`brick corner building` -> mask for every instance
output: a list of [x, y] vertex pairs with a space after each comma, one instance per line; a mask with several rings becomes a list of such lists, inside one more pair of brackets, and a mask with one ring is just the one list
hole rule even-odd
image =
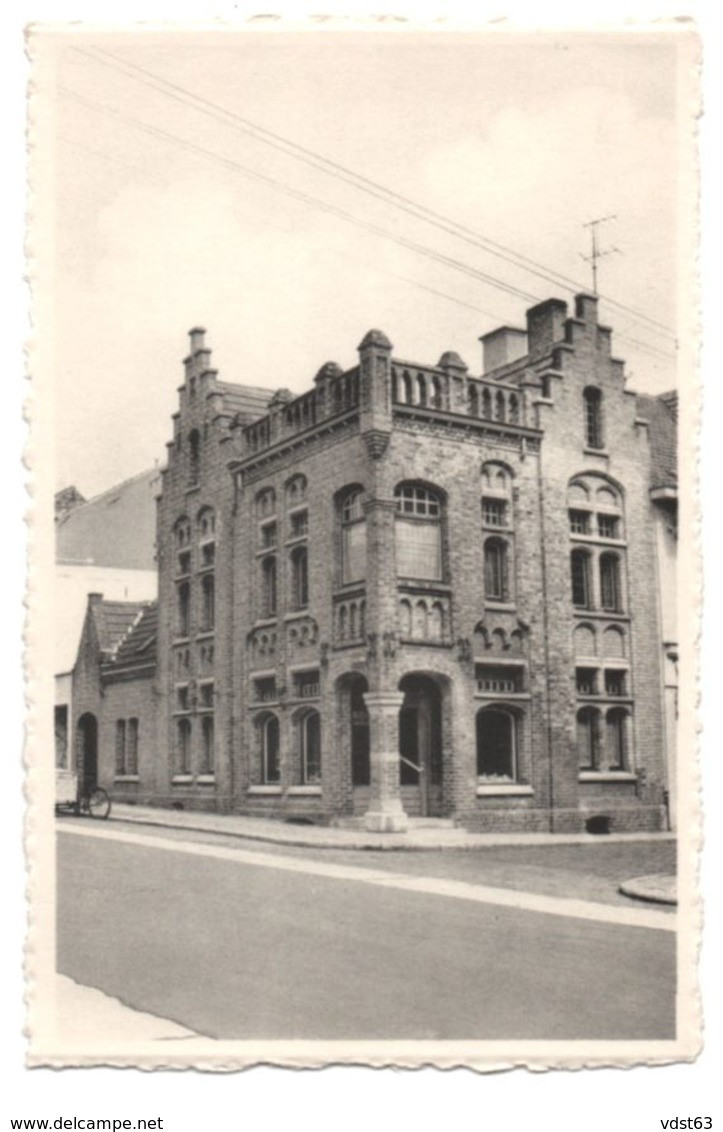
[[598, 322], [596, 297], [581, 293], [571, 314], [563, 301], [551, 299], [528, 310], [526, 329], [503, 327], [482, 337], [484, 367], [479, 377], [451, 350], [434, 365], [398, 360], [385, 333], [372, 329], [358, 345], [359, 364], [348, 371], [327, 362], [302, 396], [223, 382], [212, 368], [203, 330], [194, 328], [158, 502], [158, 603], [114, 613], [117, 636], [102, 643], [103, 601], [91, 598], [76, 671], [75, 709], [79, 766], [91, 765], [115, 797], [159, 804], [326, 822], [363, 822], [370, 830], [402, 830], [411, 816], [451, 818], [471, 829], [496, 831], [658, 830], [665, 826], [671, 735], [665, 726], [663, 662], [672, 654], [661, 622], [659, 517], [673, 515], [675, 418], [672, 398], [639, 398], [625, 387], [623, 363], [611, 353], [611, 330]]

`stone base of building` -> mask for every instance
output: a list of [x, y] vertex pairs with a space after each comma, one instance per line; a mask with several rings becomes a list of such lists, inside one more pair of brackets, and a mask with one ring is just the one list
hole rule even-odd
[[387, 832], [391, 833], [404, 832], [408, 829], [408, 817], [403, 810], [392, 812], [369, 811], [364, 815], [363, 822], [364, 829], [370, 832]]
[[485, 833], [535, 833], [576, 834], [588, 832], [600, 832], [604, 829], [610, 833], [665, 832], [668, 826], [665, 808], [657, 805], [618, 806], [601, 804], [593, 808], [588, 807], [551, 810], [537, 809], [489, 808], [475, 812], [465, 812], [457, 815], [458, 824], [470, 832]]

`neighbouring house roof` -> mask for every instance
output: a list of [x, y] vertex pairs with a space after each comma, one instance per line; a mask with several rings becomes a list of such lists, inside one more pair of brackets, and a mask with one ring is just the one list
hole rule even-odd
[[651, 456], [651, 489], [677, 488], [677, 393], [671, 392], [656, 396], [641, 394], [637, 395], [638, 416], [648, 421]]
[[240, 414], [254, 420], [264, 416], [268, 410], [268, 404], [275, 391], [268, 388], [236, 384], [218, 381], [216, 386], [223, 396], [225, 410], [235, 415]]
[[156, 656], [156, 645], [158, 625], [158, 606], [155, 602], [146, 606], [120, 642], [112, 662], [113, 666], [117, 668], [151, 664], [155, 664]]
[[147, 603], [91, 600], [91, 608], [101, 652], [109, 659], [116, 657], [121, 644], [134, 625], [138, 622], [147, 607]]
[[56, 560], [60, 563], [85, 564], [140, 570], [155, 570], [156, 497], [160, 489], [160, 472], [155, 468], [135, 476], [81, 504], [59, 517], [56, 524]]

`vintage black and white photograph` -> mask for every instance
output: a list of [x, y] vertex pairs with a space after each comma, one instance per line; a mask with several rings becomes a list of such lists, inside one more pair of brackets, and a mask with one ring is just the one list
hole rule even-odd
[[39, 495], [29, 639], [38, 704], [27, 753], [35, 784], [28, 819], [44, 858], [31, 952], [31, 1058], [38, 1065], [370, 1064], [627, 1065], [694, 1057], [701, 1043], [696, 980], [695, 605], [678, 618], [678, 575], [696, 592], [694, 423], [699, 412], [694, 341], [696, 34], [685, 22], [594, 31], [373, 26], [280, 28], [263, 19], [243, 28], [66, 26], [31, 28], [30, 179], [37, 201], [28, 243], [35, 304], [31, 467], [48, 485]]

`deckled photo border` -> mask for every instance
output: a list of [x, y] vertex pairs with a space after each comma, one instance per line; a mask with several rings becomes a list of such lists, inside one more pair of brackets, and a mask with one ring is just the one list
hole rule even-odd
[[[54, 558], [52, 455], [54, 448], [53, 361], [47, 329], [52, 319], [52, 269], [49, 234], [52, 221], [53, 125], [47, 82], [52, 65], [51, 28], [32, 28], [29, 40], [32, 68], [29, 116], [30, 173], [28, 267], [32, 288], [33, 331], [29, 349], [31, 431], [27, 454], [32, 486], [31, 562], [28, 581], [27, 668], [30, 705], [28, 717], [26, 852], [29, 866], [30, 924], [26, 959], [29, 1008], [28, 1066], [132, 1066], [144, 1068], [190, 1068], [224, 1072], [259, 1064], [316, 1067], [332, 1064], [449, 1068], [463, 1065], [483, 1072], [524, 1065], [531, 1068], [654, 1065], [694, 1059], [702, 1046], [702, 1013], [696, 974], [702, 914], [697, 884], [701, 830], [697, 727], [698, 648], [701, 623], [700, 603], [691, 613], [690, 596], [701, 592], [700, 515], [697, 472], [701, 401], [698, 361], [700, 323], [697, 269], [698, 181], [696, 122], [700, 109], [699, 76], [700, 46], [693, 26], [669, 26], [680, 42], [679, 91], [689, 110], [689, 132], [681, 138], [678, 159], [681, 182], [678, 238], [683, 251], [678, 279], [680, 415], [680, 513], [679, 574], [680, 692], [679, 751], [687, 756], [678, 760], [679, 874], [678, 1037], [672, 1042], [235, 1042], [189, 1038], [124, 1048], [109, 1034], [72, 1049], [56, 1029], [54, 967], [55, 933], [54, 852], [52, 815], [54, 799], [52, 712], [54, 676], [47, 662], [54, 604], [49, 582]], [[480, 26], [470, 25], [469, 34], [484, 34]], [[644, 36], [646, 27], [623, 30]], [[315, 26], [306, 26], [309, 34], [320, 34]], [[380, 34], [405, 34], [401, 29]]]

